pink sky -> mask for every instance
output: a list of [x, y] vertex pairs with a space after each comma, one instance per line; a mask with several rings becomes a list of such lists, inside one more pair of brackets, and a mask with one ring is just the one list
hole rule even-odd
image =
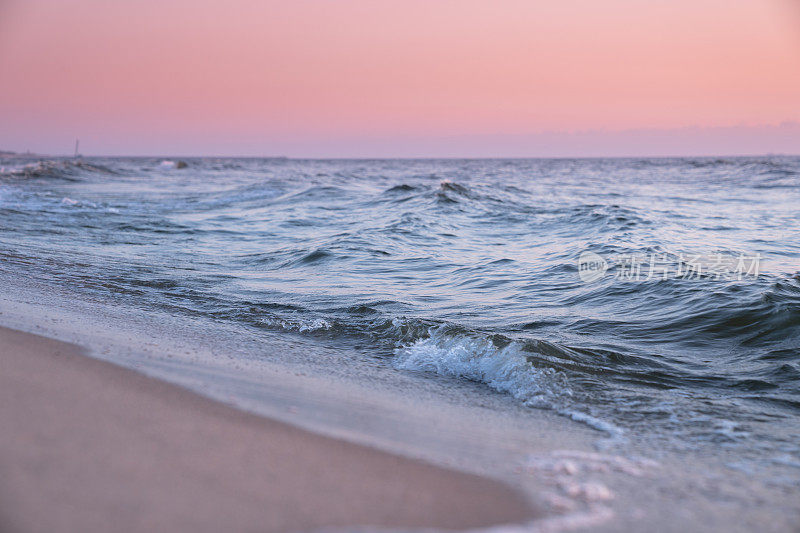
[[[78, 136], [86, 154], [200, 154], [322, 156], [430, 156], [665, 155], [669, 153], [761, 153], [767, 151], [800, 153], [800, 29], [798, 0], [401, 0], [298, 0], [278, 2], [247, 0], [0, 0], [0, 149], [67, 153]], [[644, 129], [652, 142], [636, 142]]]

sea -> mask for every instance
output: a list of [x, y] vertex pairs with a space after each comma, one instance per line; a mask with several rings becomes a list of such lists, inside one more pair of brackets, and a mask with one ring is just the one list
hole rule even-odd
[[545, 409], [594, 427], [615, 438], [648, 433], [668, 447], [739, 447], [761, 461], [780, 462], [789, 471], [800, 474], [800, 158], [784, 156], [722, 158], [321, 160], [278, 158], [52, 158], [15, 156], [0, 159], [0, 270], [136, 309], [192, 318], [213, 328], [231, 324], [255, 336], [297, 338], [335, 352], [343, 373], [352, 365], [371, 365], [406, 376], [439, 376], [507, 396], [528, 409]]

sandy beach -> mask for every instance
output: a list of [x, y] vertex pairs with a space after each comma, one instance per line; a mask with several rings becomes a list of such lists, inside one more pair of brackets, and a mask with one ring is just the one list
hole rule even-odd
[[318, 435], [275, 421], [238, 411], [177, 387], [84, 355], [78, 346], [0, 327], [0, 481], [0, 522], [3, 531], [307, 531], [319, 528], [357, 526], [464, 528], [519, 521], [534, 515], [523, 496], [500, 483]]

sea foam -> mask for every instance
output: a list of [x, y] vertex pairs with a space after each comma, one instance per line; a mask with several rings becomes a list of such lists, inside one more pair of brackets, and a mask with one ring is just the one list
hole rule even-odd
[[555, 398], [572, 394], [563, 374], [551, 368], [537, 368], [528, 359], [518, 343], [513, 342], [502, 347], [497, 346], [490, 338], [460, 334], [448, 334], [441, 328], [432, 328], [429, 337], [418, 340], [407, 346], [397, 349], [394, 364], [397, 369], [435, 372], [441, 375], [463, 378], [482, 383], [500, 392], [507, 393], [531, 406], [551, 407]]

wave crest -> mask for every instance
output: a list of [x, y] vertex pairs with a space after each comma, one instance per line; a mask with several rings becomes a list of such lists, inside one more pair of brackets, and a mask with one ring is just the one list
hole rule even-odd
[[533, 366], [522, 346], [515, 341], [501, 346], [490, 338], [459, 334], [448, 334], [444, 326], [432, 330], [429, 337], [420, 339], [409, 345], [397, 349], [394, 364], [397, 369], [435, 372], [440, 375], [463, 378], [482, 383], [499, 392], [507, 393], [531, 406], [552, 407], [555, 399], [572, 394], [564, 374], [551, 368]]
[[85, 162], [78, 160], [73, 161], [69, 160], [41, 160], [37, 162], [9, 168], [0, 168], [0, 179], [29, 179], [44, 178], [59, 179], [69, 181], [80, 181], [80, 177], [82, 173], [117, 174], [114, 170], [98, 164]]

